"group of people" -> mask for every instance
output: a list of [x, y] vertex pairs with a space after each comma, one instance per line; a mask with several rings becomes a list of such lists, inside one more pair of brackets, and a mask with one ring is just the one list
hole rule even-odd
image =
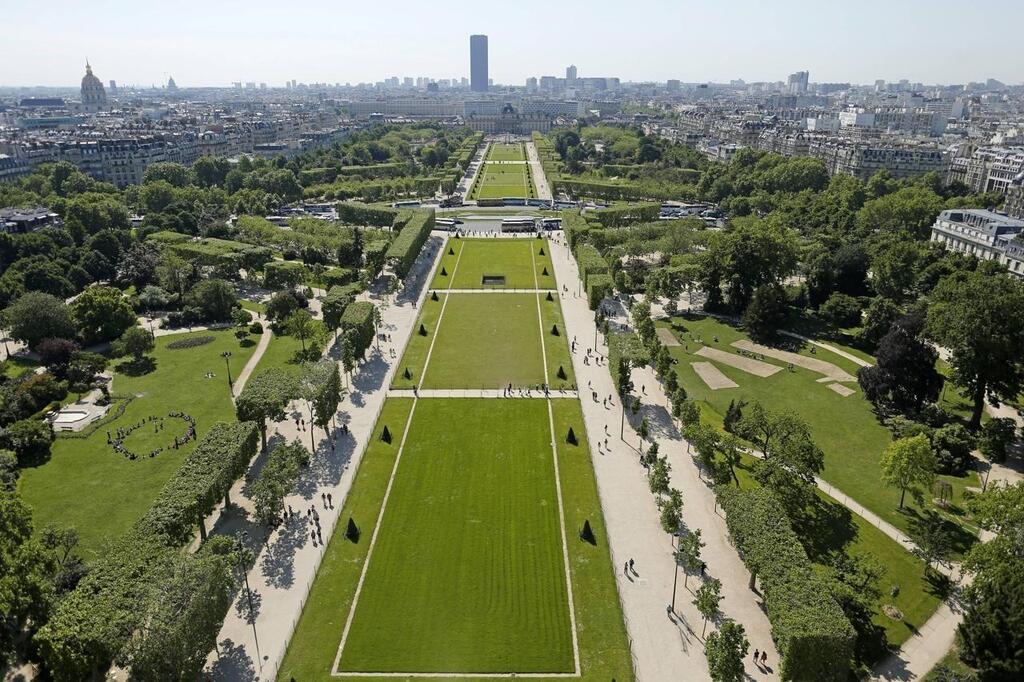
[[[140, 455], [132, 451], [124, 445], [125, 439], [135, 431], [150, 423], [154, 424], [154, 433], [160, 433], [165, 429], [164, 418], [151, 415], [145, 419], [125, 427], [119, 427], [112, 433], [107, 430], [107, 442], [117, 452], [132, 460], [138, 459]], [[169, 446], [154, 448], [147, 455], [152, 458], [162, 453], [166, 449], [177, 449], [196, 438], [196, 419], [184, 412], [173, 412], [168, 414], [168, 418], [179, 418], [189, 424], [185, 434], [174, 438]]]
[[546, 398], [550, 393], [549, 386], [545, 383], [528, 387], [514, 387], [512, 383], [509, 383], [508, 386], [503, 388], [503, 397], [532, 397], [535, 392], [544, 395]]

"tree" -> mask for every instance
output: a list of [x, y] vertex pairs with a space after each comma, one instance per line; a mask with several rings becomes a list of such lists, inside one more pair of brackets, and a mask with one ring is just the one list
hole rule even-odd
[[45, 421], [31, 418], [17, 421], [0, 430], [0, 448], [8, 449], [15, 452], [18, 458], [19, 466], [24, 467], [45, 462], [49, 457], [51, 444], [55, 438], [51, 426]]
[[289, 315], [285, 322], [285, 328], [288, 334], [300, 340], [303, 352], [305, 355], [306, 347], [306, 340], [312, 338], [315, 332], [315, 327], [313, 318], [306, 310], [298, 310]]
[[108, 361], [103, 355], [81, 351], [77, 351], [73, 355], [67, 369], [66, 376], [71, 390], [82, 393], [86, 391], [96, 375], [103, 371]]
[[283, 509], [283, 498], [291, 490], [298, 478], [301, 468], [308, 464], [310, 456], [309, 451], [297, 441], [280, 445], [272, 450], [266, 464], [253, 484], [250, 496], [254, 505], [256, 518], [264, 525], [272, 526], [277, 522]]
[[174, 680], [185, 682], [199, 678], [210, 650], [217, 647], [217, 636], [237, 589], [238, 580], [233, 573], [238, 562], [236, 545], [229, 537], [210, 538], [196, 554], [176, 557], [173, 566], [166, 576], [152, 582], [145, 597], [145, 615], [123, 654], [125, 664], [131, 668], [133, 676], [142, 679]]
[[873, 347], [877, 345], [885, 335], [889, 333], [897, 319], [901, 316], [900, 308], [888, 298], [879, 296], [872, 299], [864, 315], [863, 322], [858, 338]]
[[681, 513], [682, 513], [683, 502], [681, 492], [675, 489], [669, 489], [666, 496], [659, 498], [658, 503], [660, 511], [660, 520], [662, 528], [666, 533], [674, 534], [678, 531], [682, 521]]
[[931, 570], [933, 563], [944, 561], [952, 551], [953, 543], [951, 532], [946, 520], [934, 510], [928, 509], [923, 512], [922, 516], [914, 520], [911, 530], [911, 535], [916, 545], [913, 553], [925, 562], [926, 570]]
[[928, 437], [922, 433], [912, 437], [899, 439], [892, 442], [883, 453], [880, 464], [883, 482], [887, 485], [901, 489], [899, 508], [902, 509], [906, 492], [910, 490], [915, 497], [921, 497], [920, 488], [928, 488], [935, 479], [935, 457]]
[[86, 345], [112, 341], [117, 338], [126, 330], [137, 323], [135, 312], [123, 294], [116, 288], [105, 286], [94, 286], [85, 290], [71, 305], [71, 312], [77, 324]]
[[155, 280], [160, 262], [161, 255], [158, 245], [144, 241], [135, 243], [126, 251], [118, 262], [115, 278], [119, 284], [132, 285], [139, 289]]
[[235, 401], [236, 415], [239, 421], [257, 421], [260, 425], [263, 450], [267, 445], [267, 421], [279, 421], [285, 418], [284, 412], [290, 401], [298, 396], [298, 386], [294, 373], [276, 367], [272, 367], [261, 371], [250, 378]]
[[670, 472], [671, 466], [668, 462], [667, 458], [656, 458], [650, 467], [648, 474], [649, 487], [652, 493], [659, 494], [664, 494], [668, 492], [670, 480]]
[[301, 391], [310, 406], [311, 418], [312, 423], [326, 430], [330, 421], [337, 411], [342, 395], [342, 390], [337, 365], [332, 361], [325, 360], [313, 364], [307, 367], [301, 381]]
[[753, 218], [741, 218], [733, 221], [731, 228], [727, 231], [713, 234], [709, 239], [706, 251], [702, 253], [700, 263], [702, 288], [710, 294], [712, 289], [718, 289], [723, 283], [726, 287], [730, 305], [735, 311], [745, 310], [757, 288], [769, 284], [780, 284], [783, 279], [794, 272], [797, 264], [798, 250], [795, 234], [786, 228]]
[[[301, 293], [290, 290], [276, 292], [268, 302], [266, 306], [266, 318], [272, 322], [284, 322], [293, 312], [308, 307], [308, 302], [305, 297]], [[325, 309], [323, 314], [327, 315], [327, 310]]]
[[785, 321], [788, 313], [788, 301], [784, 290], [778, 284], [767, 284], [759, 287], [755, 290], [749, 304], [743, 313], [742, 320], [744, 327], [754, 340], [765, 340], [772, 337]]
[[1016, 429], [1016, 423], [1012, 418], [992, 418], [983, 425], [978, 444], [983, 455], [992, 462], [1001, 463], [1006, 460], [1007, 452], [1015, 437]]
[[4, 325], [12, 338], [23, 342], [31, 349], [35, 349], [42, 340], [48, 338], [73, 338], [77, 335], [74, 321], [68, 308], [61, 300], [49, 294], [37, 292], [28, 292], [22, 296], [3, 312]]
[[151, 334], [140, 327], [135, 326], [127, 329], [115, 343], [114, 348], [117, 355], [131, 355], [136, 363], [141, 362], [147, 352], [152, 351], [155, 347], [155, 341]]
[[846, 294], [837, 292], [832, 294], [818, 309], [838, 327], [851, 327], [859, 325], [861, 320], [861, 306], [857, 299]]
[[714, 618], [719, 612], [719, 605], [722, 599], [721, 590], [721, 583], [719, 579], [712, 578], [702, 583], [695, 593], [695, 598], [692, 602], [703, 618], [704, 624], [701, 637], [703, 638], [706, 631], [706, 625], [708, 620]]
[[184, 296], [184, 305], [197, 311], [199, 317], [197, 321], [210, 322], [223, 322], [230, 321], [232, 312], [238, 305], [237, 295], [233, 286], [228, 282], [218, 279], [208, 279], [198, 283]]
[[1024, 285], [1007, 275], [975, 271], [958, 273], [942, 280], [932, 293], [931, 302], [927, 315], [926, 329], [929, 337], [951, 351], [952, 381], [969, 393], [974, 404], [970, 425], [977, 430], [980, 425], [986, 399], [1000, 400], [1013, 399], [1024, 387], [1024, 359], [1019, 351], [1024, 345]]
[[1011, 680], [1024, 678], [1024, 657], [1021, 653], [1024, 649], [1024, 563], [1018, 561], [994, 567], [990, 578], [968, 590], [967, 606], [958, 631], [960, 642], [960, 654], [964, 661], [978, 669], [980, 680]]
[[676, 562], [684, 569], [684, 586], [685, 588], [689, 573], [698, 571], [703, 564], [701, 557], [701, 551], [705, 544], [702, 540], [701, 529], [695, 529], [690, 532], [679, 537], [677, 548], [675, 554]]
[[745, 678], [744, 661], [749, 650], [749, 645], [743, 626], [730, 619], [726, 619], [718, 630], [709, 635], [705, 643], [705, 650], [711, 678], [714, 682], [742, 682]]
[[921, 410], [925, 405], [938, 399], [944, 380], [935, 367], [938, 355], [935, 349], [915, 336], [911, 331], [897, 323], [880, 341], [876, 354], [876, 365], [859, 368], [857, 375], [858, 381], [867, 399], [877, 406], [915, 413]]
[[950, 423], [936, 429], [932, 436], [932, 444], [936, 459], [936, 473], [959, 476], [964, 475], [973, 464], [972, 452], [975, 446], [975, 439], [969, 431], [962, 425], [958, 423]]
[[47, 338], [40, 341], [36, 348], [37, 353], [39, 354], [41, 363], [55, 376], [59, 378], [65, 378], [72, 358], [78, 347], [76, 343], [67, 339]]

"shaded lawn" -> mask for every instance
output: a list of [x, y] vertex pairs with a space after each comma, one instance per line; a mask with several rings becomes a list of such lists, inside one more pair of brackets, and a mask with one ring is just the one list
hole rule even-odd
[[[449, 239], [431, 286], [435, 289], [497, 289], [508, 288], [531, 289], [556, 289], [554, 272], [546, 239], [524, 238], [513, 238], [469, 239]], [[484, 275], [500, 275], [505, 277], [504, 285], [485, 285], [482, 280]]]
[[[186, 426], [180, 419], [165, 419], [163, 431], [155, 432], [155, 425], [145, 425], [126, 438], [124, 445], [141, 457], [133, 462], [107, 444], [106, 434], [154, 416], [166, 418], [170, 412], [183, 411], [196, 418], [199, 439], [214, 422], [235, 420], [221, 351], [230, 351], [231, 375], [236, 378], [255, 348], [255, 344], [241, 346], [232, 330], [206, 331], [158, 337], [152, 357], [156, 369], [134, 377], [123, 371], [136, 372], [123, 361], [114, 361], [113, 395], [136, 395], [120, 418], [99, 428], [87, 438], [59, 438], [53, 443], [51, 458], [44, 464], [22, 470], [19, 486], [25, 500], [32, 508], [37, 529], [51, 523], [61, 527], [76, 527], [84, 559], [94, 560], [106, 542], [119, 538], [148, 508], [159, 491], [195, 445], [195, 440], [176, 450], [168, 448], [175, 437], [185, 434]], [[214, 336], [214, 342], [192, 348], [169, 350], [167, 344], [187, 337]], [[161, 446], [166, 450], [151, 459], [147, 453]], [[206, 379], [207, 371], [216, 375]]]
[[0, 364], [2, 366], [4, 376], [12, 379], [17, 378], [30, 371], [32, 371], [40, 365], [38, 363], [26, 357], [14, 355]]
[[[926, 622], [938, 607], [946, 589], [944, 582], [926, 574], [923, 562], [886, 534], [818, 489], [817, 500], [805, 517], [793, 525], [817, 570], [826, 571], [834, 555], [845, 552], [852, 556], [874, 557], [884, 566], [885, 572], [876, 584], [881, 594], [874, 604], [872, 622], [876, 629], [859, 653], [867, 664], [883, 659], [890, 647], [898, 647]], [[754, 458], [744, 455], [743, 464], [736, 472], [743, 488], [757, 486], [753, 477]], [[885, 604], [893, 604], [904, 614], [901, 620], [892, 620], [881, 610]], [[895, 597], [891, 596], [894, 587], [898, 593]]]
[[570, 672], [573, 668], [571, 628], [546, 401], [539, 400], [427, 399], [418, 402], [339, 668], [346, 671], [449, 672]]
[[[708, 360], [693, 353], [702, 345], [730, 352], [737, 352], [730, 344], [735, 340], [748, 338], [741, 330], [710, 317], [689, 316], [673, 318], [673, 329], [683, 345], [668, 349], [678, 362], [676, 367], [680, 381], [692, 399], [705, 403], [710, 409], [710, 418], [719, 425], [731, 400], [758, 401], [771, 410], [796, 412], [809, 424], [814, 440], [826, 455], [822, 477], [882, 518], [908, 534], [912, 531], [918, 507], [909, 497], [904, 511], [897, 510], [901, 491], [882, 485], [879, 462], [881, 454], [891, 440], [890, 432], [880, 423], [856, 384], [843, 384], [856, 391], [853, 395], [842, 397], [817, 381], [822, 375], [797, 367], [788, 372], [783, 362], [766, 357], [764, 361], [783, 367], [783, 371], [764, 379], [719, 363], [713, 364], [737, 384], [738, 388], [712, 391], [695, 373], [690, 363]], [[963, 477], [941, 476], [953, 486], [952, 504], [946, 518], [956, 519], [963, 515], [962, 504], [965, 487], [978, 486], [977, 473]], [[813, 355], [805, 343], [802, 347], [786, 348], [807, 356], [829, 361], [855, 376], [858, 365], [820, 347]], [[961, 554], [977, 539], [969, 529], [957, 525], [954, 546], [956, 556]]]

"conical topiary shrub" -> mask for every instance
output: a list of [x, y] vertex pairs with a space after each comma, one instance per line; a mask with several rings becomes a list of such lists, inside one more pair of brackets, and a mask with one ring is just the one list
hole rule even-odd
[[455, 239], [461, 239], [461, 234], [460, 232], [456, 232], [455, 237]]
[[445, 268], [443, 266], [440, 272], [441, 277], [442, 276], [447, 278], [448, 274]]
[[539, 251], [539, 255], [542, 256], [546, 255], [545, 254], [544, 248], [542, 246]]
[[557, 373], [557, 377], [562, 380], [566, 380], [567, 379], [567, 375], [563, 367], [563, 366], [560, 365]]
[[588, 519], [587, 518], [579, 535], [581, 540], [592, 545], [596, 545], [596, 536], [595, 536]]
[[578, 445], [578, 440], [574, 431], [572, 427], [570, 427], [567, 434], [566, 438], [566, 442], [572, 445]]
[[549, 274], [546, 268], [547, 267], [544, 267], [542, 273], [543, 276], [548, 276]]
[[408, 367], [406, 367], [403, 373], [403, 378], [407, 380], [411, 380], [412, 378], [412, 374]]
[[552, 293], [549, 291], [546, 296], [546, 301], [550, 301], [549, 302], [554, 300], [553, 297]]
[[427, 336], [427, 331], [424, 325], [421, 322], [421, 324], [418, 331], [419, 335], [423, 336]]
[[358, 543], [360, 535], [360, 530], [350, 515], [346, 529], [345, 534], [345, 538], [354, 543]]
[[551, 330], [551, 334], [555, 336], [559, 336], [561, 334], [560, 333], [556, 324], [554, 325], [553, 325]]
[[387, 425], [385, 425], [382, 431], [380, 436], [380, 440], [388, 444], [392, 443], [393, 438], [391, 433]]
[[439, 300], [438, 294], [435, 290], [431, 295], [431, 300], [435, 302]]
[[450, 247], [448, 253], [448, 255], [455, 255], [454, 249]]

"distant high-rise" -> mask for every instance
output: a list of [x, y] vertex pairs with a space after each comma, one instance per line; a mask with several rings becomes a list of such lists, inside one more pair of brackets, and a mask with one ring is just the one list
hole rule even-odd
[[486, 35], [470, 35], [470, 41], [471, 63], [471, 90], [474, 92], [486, 92], [488, 89], [488, 39]]
[[576, 84], [577, 78], [577, 68], [575, 65], [571, 65], [566, 68], [566, 85], [572, 86]]
[[809, 73], [808, 71], [799, 71], [789, 76], [787, 84], [789, 94], [801, 94], [806, 93], [808, 89]]

